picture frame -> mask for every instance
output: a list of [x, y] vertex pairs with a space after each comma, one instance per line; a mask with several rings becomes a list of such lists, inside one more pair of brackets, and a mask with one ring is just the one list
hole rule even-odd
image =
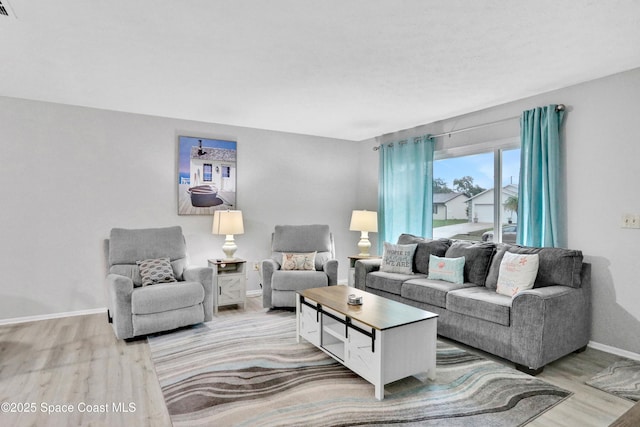
[[187, 136], [178, 136], [178, 215], [212, 215], [216, 210], [237, 209], [236, 202], [237, 168], [237, 141]]

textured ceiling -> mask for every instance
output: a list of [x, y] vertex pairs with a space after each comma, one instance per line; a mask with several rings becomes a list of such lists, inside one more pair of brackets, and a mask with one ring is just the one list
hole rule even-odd
[[465, 113], [634, 68], [640, 67], [640, 0], [603, 1], [425, 0], [200, 0], [180, 1], [148, 0], [109, 1], [99, 0], [9, 0], [17, 19], [0, 17], [0, 95], [98, 108], [347, 139], [360, 140]]

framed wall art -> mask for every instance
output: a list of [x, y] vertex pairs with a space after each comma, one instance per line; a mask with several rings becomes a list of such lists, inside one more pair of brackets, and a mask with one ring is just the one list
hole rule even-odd
[[179, 136], [178, 185], [178, 215], [212, 215], [215, 210], [226, 209], [236, 209], [237, 143], [233, 141], [187, 136]]

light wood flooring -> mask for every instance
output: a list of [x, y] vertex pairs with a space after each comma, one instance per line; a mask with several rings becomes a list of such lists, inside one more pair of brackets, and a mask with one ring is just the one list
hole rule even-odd
[[[8, 402], [16, 412], [0, 412], [0, 426], [171, 426], [170, 421], [150, 357], [148, 345], [145, 339], [127, 342], [116, 339], [105, 315], [90, 315], [0, 326], [0, 402]], [[572, 396], [528, 424], [533, 427], [566, 426], [608, 426], [633, 406], [633, 403], [587, 386], [584, 382], [621, 357], [589, 348], [585, 352], [568, 356], [547, 366], [539, 378], [574, 392]], [[262, 310], [261, 297], [247, 298], [246, 311]], [[221, 308], [217, 316], [233, 316], [240, 310], [233, 308]], [[74, 412], [65, 414], [63, 405], [68, 405]]]

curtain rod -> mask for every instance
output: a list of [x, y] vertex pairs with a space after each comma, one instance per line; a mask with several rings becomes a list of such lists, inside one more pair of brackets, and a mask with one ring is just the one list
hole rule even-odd
[[[520, 118], [520, 116], [515, 116], [487, 123], [451, 131], [445, 132], [439, 134], [429, 135], [430, 139], [432, 139], [444, 136], [449, 136], [453, 134], [460, 133], [486, 127], [491, 126], [502, 123], [508, 121]], [[556, 107], [556, 112], [563, 111], [565, 110], [565, 104], [558, 104]], [[379, 150], [380, 146], [376, 146], [372, 148], [375, 151]]]

